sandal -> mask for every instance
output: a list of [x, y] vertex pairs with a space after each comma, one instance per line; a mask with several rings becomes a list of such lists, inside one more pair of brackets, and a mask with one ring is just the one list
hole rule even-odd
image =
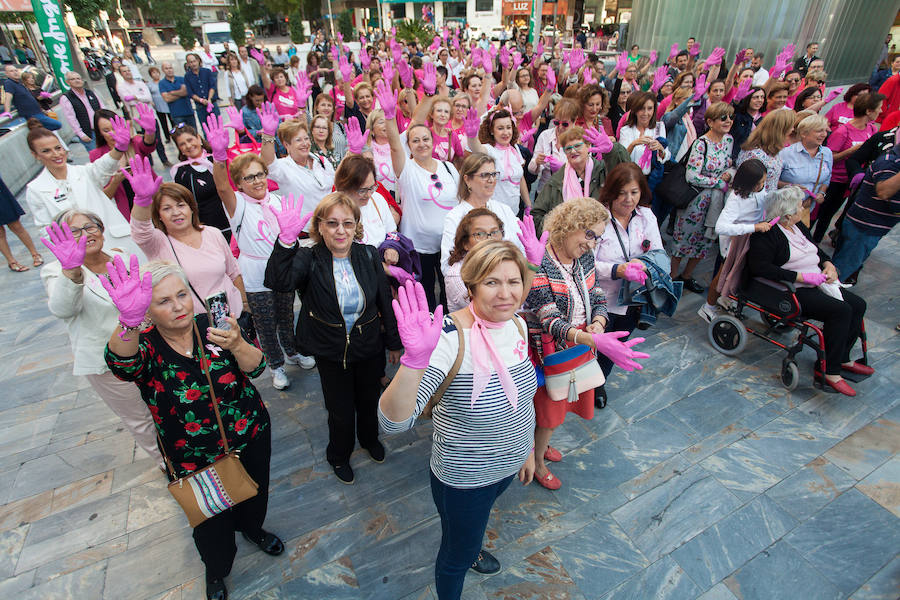
[[29, 270], [29, 267], [22, 265], [16, 261], [8, 262], [9, 269], [14, 272], [23, 272]]
[[44, 261], [41, 255], [39, 254], [34, 254], [33, 256], [32, 254], [33, 260], [33, 266], [35, 267], [39, 267], [43, 265]]

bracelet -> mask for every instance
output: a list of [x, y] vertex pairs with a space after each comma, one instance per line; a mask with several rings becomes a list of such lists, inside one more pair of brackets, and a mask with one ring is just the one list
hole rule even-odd
[[577, 345], [578, 344], [577, 339], [577, 337], [579, 332], [576, 328], [574, 336], [573, 343]]
[[527, 265], [528, 269], [533, 271], [534, 272], [539, 272], [540, 270], [540, 266], [527, 262]]
[[119, 337], [124, 341], [131, 341], [130, 338], [126, 338], [125, 335], [130, 332], [140, 331], [140, 325], [136, 326], [131, 326], [127, 325], [120, 320], [118, 324], [122, 328], [122, 332], [119, 333]]
[[276, 139], [276, 137], [272, 135], [261, 133], [260, 135], [262, 144], [263, 143], [274, 143]]

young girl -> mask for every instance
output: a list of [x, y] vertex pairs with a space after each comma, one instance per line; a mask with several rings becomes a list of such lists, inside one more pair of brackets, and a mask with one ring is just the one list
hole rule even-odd
[[[749, 159], [742, 163], [735, 173], [729, 194], [726, 198], [725, 205], [716, 223], [715, 229], [719, 237], [720, 252], [717, 258], [715, 268], [716, 274], [708, 290], [706, 303], [698, 309], [698, 315], [709, 323], [717, 316], [716, 303], [724, 287], [719, 284], [720, 279], [726, 278], [733, 265], [742, 263], [743, 255], [746, 251], [749, 234], [756, 232], [765, 232], [771, 228], [771, 224], [765, 220], [765, 202], [767, 194], [764, 190], [766, 179], [766, 168], [762, 161], [755, 159]], [[726, 260], [735, 239], [733, 256]]]

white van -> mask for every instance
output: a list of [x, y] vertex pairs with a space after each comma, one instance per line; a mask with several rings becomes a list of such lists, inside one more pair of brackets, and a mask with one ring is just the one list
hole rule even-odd
[[225, 51], [225, 42], [228, 42], [230, 48], [234, 49], [236, 46], [232, 38], [231, 29], [229, 22], [213, 22], [202, 24], [202, 42], [210, 44], [210, 49], [212, 53], [218, 55]]

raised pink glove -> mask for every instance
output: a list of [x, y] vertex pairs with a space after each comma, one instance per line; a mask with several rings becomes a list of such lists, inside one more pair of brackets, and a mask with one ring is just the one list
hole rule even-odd
[[689, 51], [690, 56], [695, 58], [699, 55], [700, 51], [700, 44], [698, 43], [694, 43]]
[[612, 150], [613, 144], [606, 133], [593, 127], [588, 127], [584, 133], [584, 139], [588, 141], [591, 147], [590, 150], [593, 153], [605, 154]]
[[250, 50], [249, 55], [255, 60], [256, 60], [260, 67], [265, 67], [265, 55], [259, 50], [254, 48]]
[[477, 114], [477, 110], [474, 108], [469, 108], [464, 119], [464, 130], [467, 138], [477, 138], [480, 125], [480, 121]]
[[39, 97], [43, 99], [47, 99], [52, 98], [52, 94], [49, 93], [45, 91], [41, 91], [39, 94]]
[[423, 65], [423, 78], [422, 82], [424, 91], [428, 95], [432, 95], [435, 93], [436, 85], [436, 66], [430, 62]]
[[136, 120], [137, 124], [141, 127], [144, 132], [156, 132], [156, 119], [155, 114], [152, 108], [146, 104], [142, 103], [136, 105], [138, 116]]
[[122, 100], [129, 102], [136, 100], [136, 97], [133, 95], [124, 95], [126, 96], [122, 96]]
[[402, 49], [399, 45], [395, 45], [391, 47], [391, 51], [394, 62], [399, 64], [402, 60]]
[[738, 102], [750, 94], [752, 85], [752, 80], [753, 79], [749, 78], [742, 81], [737, 87], [734, 99], [735, 102]]
[[617, 56], [616, 65], [616, 69], [618, 73], [624, 74], [628, 66], [629, 62], [628, 51], [624, 51], [619, 55]]
[[543, 55], [544, 51], [544, 47], [543, 42], [542, 40], [539, 40], [535, 48], [535, 53], [538, 57], [539, 56]]
[[544, 164], [547, 165], [551, 172], [555, 172], [565, 164], [565, 162], [552, 155], [547, 155], [544, 160]]
[[651, 166], [652, 161], [652, 157], [653, 151], [648, 144], [646, 145], [643, 152], [638, 161], [638, 165], [642, 170]]
[[229, 120], [225, 127], [232, 128], [237, 132], [241, 132], [245, 130], [241, 112], [235, 106], [229, 106], [226, 113]]
[[823, 273], [819, 272], [820, 273], [801, 273], [801, 278], [803, 282], [809, 285], [815, 286], [819, 286], [827, 280], [827, 276]]
[[612, 360], [614, 364], [627, 371], [640, 370], [644, 367], [634, 359], [649, 359], [648, 354], [631, 350], [633, 346], [646, 340], [642, 337], [635, 338], [622, 343], [621, 339], [630, 335], [625, 331], [615, 331], [599, 334], [591, 333], [597, 351]]
[[129, 126], [125, 119], [119, 115], [115, 115], [110, 120], [113, 129], [112, 134], [115, 149], [123, 153], [127, 151], [131, 142], [131, 135]]
[[365, 137], [368, 131], [362, 132], [357, 118], [350, 118], [347, 124], [347, 142], [349, 152], [353, 154], [361, 154], [365, 144]]
[[834, 100], [836, 98], [843, 93], [844, 89], [842, 86], [841, 88], [837, 88], [831, 91], [825, 98], [824, 102], [827, 104]]
[[569, 56], [569, 62], [572, 72], [576, 72], [586, 61], [583, 52], [580, 48], [577, 48], [571, 52]]
[[127, 269], [120, 255], [114, 256], [113, 262], [107, 263], [108, 279], [100, 276], [100, 282], [108, 293], [114, 305], [119, 312], [119, 322], [123, 325], [129, 327], [137, 327], [143, 322], [152, 299], [152, 275], [148, 272], [141, 277], [139, 267], [138, 256], [131, 254], [130, 259], [130, 269]]
[[725, 53], [725, 49], [717, 46], [704, 62], [702, 66], [703, 70], [708, 70], [720, 62]]
[[271, 136], [275, 136], [280, 122], [280, 117], [274, 105], [270, 102], [264, 102], [261, 107], [257, 109], [257, 113], [260, 118], [262, 132], [267, 135]]
[[495, 46], [491, 43], [488, 48], [488, 52], [492, 58], [497, 56], [498, 52], [498, 50], [496, 46]]
[[62, 269], [75, 269], [81, 267], [84, 261], [86, 249], [87, 236], [83, 235], [76, 241], [68, 224], [63, 222], [61, 226], [55, 222], [45, 228], [49, 239], [42, 237], [41, 241], [60, 262]]
[[524, 249], [525, 256], [529, 263], [539, 266], [542, 262], [549, 236], [549, 231], [544, 231], [539, 239], [537, 235], [530, 207], [526, 207], [522, 220], [518, 220], [519, 226], [518, 238]]
[[134, 193], [134, 204], [143, 207], [149, 207], [152, 203], [153, 196], [159, 188], [163, 179], [154, 172], [148, 158], [140, 156], [135, 156], [130, 159], [129, 164], [131, 168], [130, 174], [127, 169], [122, 169], [123, 174], [130, 184]]
[[586, 85], [590, 85], [596, 82], [591, 73], [592, 69], [587, 68], [582, 71], [583, 77], [583, 83]]
[[647, 274], [642, 265], [631, 262], [625, 264], [624, 274], [624, 278], [629, 281], [643, 283], [647, 280]]
[[222, 124], [221, 117], [214, 115], [209, 115], [206, 122], [202, 124], [203, 129], [207, 140], [212, 150], [213, 159], [218, 162], [225, 162], [227, 158], [227, 151], [229, 140], [228, 135]]
[[796, 48], [794, 44], [788, 44], [782, 49], [781, 54], [789, 60], [792, 58]]
[[554, 93], [557, 91], [557, 79], [555, 71], [551, 68], [548, 67], [546, 76], [547, 80], [547, 89]]
[[281, 198], [281, 206], [270, 206], [271, 210], [277, 221], [279, 228], [279, 239], [284, 245], [291, 246], [295, 242], [312, 217], [314, 211], [311, 211], [305, 215], [301, 214], [304, 199], [302, 193], [295, 197], [293, 194], [289, 193]]
[[521, 53], [515, 52], [512, 57], [512, 66], [514, 71], [518, 70], [521, 65], [522, 65], [524, 58]]
[[415, 87], [415, 77], [413, 69], [407, 62], [400, 61], [397, 66], [400, 77], [400, 80], [403, 86], [407, 88], [411, 88]]
[[736, 55], [734, 63], [735, 67], [742, 64], [746, 61], [747, 50], [742, 48]]
[[679, 50], [679, 46], [678, 43], [674, 43], [671, 47], [669, 56], [669, 60], [673, 60], [677, 55]]
[[402, 286], [408, 281], [414, 282], [416, 281], [414, 276], [405, 270], [401, 268], [394, 265], [388, 266], [388, 270], [393, 278]]
[[443, 307], [438, 304], [433, 316], [429, 312], [424, 290], [421, 283], [408, 281], [398, 289], [398, 296], [392, 303], [399, 334], [404, 347], [404, 355], [400, 358], [401, 365], [417, 370], [427, 368], [430, 358], [439, 340], [443, 321]]
[[395, 119], [396, 115], [397, 102], [399, 91], [392, 92], [389, 85], [383, 80], [378, 82], [377, 88], [374, 92], [379, 105], [383, 111], [386, 120], [391, 121]]
[[343, 35], [341, 32], [337, 32], [337, 36], [336, 34], [337, 39], [340, 44], [343, 44], [343, 39], [344, 41]]
[[656, 50], [652, 50], [649, 57], [649, 62], [650, 64], [654, 64], [658, 58], [658, 54]]
[[394, 71], [392, 62], [388, 59], [382, 62], [382, 72], [384, 81], [386, 81], [389, 87], [393, 85]]
[[537, 127], [532, 127], [532, 128], [520, 130], [520, 137], [518, 143], [529, 145], [534, 135], [537, 131]]
[[458, 50], [461, 50], [460, 43], [458, 39], [454, 37], [452, 40], [452, 43], [454, 47]]
[[364, 46], [363, 46], [360, 53], [360, 62], [361, 66], [364, 71], [368, 71], [370, 67], [371, 63], [371, 58], [368, 52]]
[[298, 76], [298, 81], [294, 88], [299, 107], [305, 109], [307, 106], [308, 100], [312, 92], [312, 83], [307, 79], [305, 80]]
[[346, 56], [341, 55], [339, 62], [339, 71], [343, 81], [347, 82], [351, 82], [353, 75], [353, 71], [351, 66], [348, 61]]
[[659, 90], [665, 83], [668, 78], [668, 67], [664, 66], [661, 66], [655, 71], [653, 83], [650, 89], [656, 94]]
[[485, 71], [489, 74], [493, 72], [494, 68], [494, 57], [488, 52], [484, 52], [482, 55], [482, 65]]
[[697, 79], [695, 85], [695, 89], [693, 97], [693, 101], [699, 101], [707, 91], [710, 87], [710, 83], [707, 83], [706, 73], [702, 73]]
[[510, 66], [510, 54], [507, 48], [504, 46], [500, 51], [498, 57], [500, 64], [504, 70], [508, 70]]

